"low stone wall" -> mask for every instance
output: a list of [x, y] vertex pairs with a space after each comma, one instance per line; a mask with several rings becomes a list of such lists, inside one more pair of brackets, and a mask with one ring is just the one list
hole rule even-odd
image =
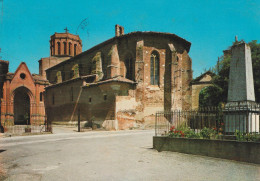
[[163, 137], [153, 136], [153, 148], [159, 151], [171, 151], [184, 153], [191, 154], [207, 156], [213, 157], [233, 160], [260, 164], [260, 158], [259, 153], [260, 147], [260, 143], [252, 142], [241, 142], [229, 140], [213, 140], [199, 139], [177, 138]]

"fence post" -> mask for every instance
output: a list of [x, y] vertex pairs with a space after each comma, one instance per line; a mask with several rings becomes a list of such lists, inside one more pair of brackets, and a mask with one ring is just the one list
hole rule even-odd
[[80, 107], [78, 110], [78, 132], [80, 132]]

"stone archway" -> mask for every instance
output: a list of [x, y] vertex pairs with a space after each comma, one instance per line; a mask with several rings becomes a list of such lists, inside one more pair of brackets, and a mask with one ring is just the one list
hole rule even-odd
[[30, 91], [25, 87], [18, 87], [14, 92], [14, 124], [17, 125], [23, 125], [30, 124], [30, 113], [31, 115], [30, 106], [30, 98], [29, 93]]

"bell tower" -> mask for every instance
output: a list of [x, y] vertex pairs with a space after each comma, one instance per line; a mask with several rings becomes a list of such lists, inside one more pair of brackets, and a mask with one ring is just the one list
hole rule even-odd
[[74, 35], [68, 32], [69, 31], [66, 26], [65, 31], [65, 33], [56, 33], [55, 31], [55, 34], [51, 36], [50, 43], [50, 56], [68, 56], [72, 57], [77, 55], [81, 53], [82, 51], [82, 42], [79, 36], [78, 35]]
[[55, 34], [51, 35], [50, 40], [50, 57], [42, 58], [38, 61], [39, 63], [39, 73], [45, 80], [46, 78], [46, 74], [45, 70], [62, 62], [81, 53], [82, 51], [82, 42], [79, 36], [69, 33], [67, 28], [64, 28], [65, 32], [63, 33], [56, 33], [55, 31]]

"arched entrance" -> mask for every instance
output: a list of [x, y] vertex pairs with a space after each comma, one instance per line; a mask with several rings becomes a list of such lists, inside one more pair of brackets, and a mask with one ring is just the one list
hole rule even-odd
[[16, 89], [14, 93], [14, 124], [17, 125], [23, 125], [30, 124], [30, 103], [29, 90], [25, 87], [20, 87]]

